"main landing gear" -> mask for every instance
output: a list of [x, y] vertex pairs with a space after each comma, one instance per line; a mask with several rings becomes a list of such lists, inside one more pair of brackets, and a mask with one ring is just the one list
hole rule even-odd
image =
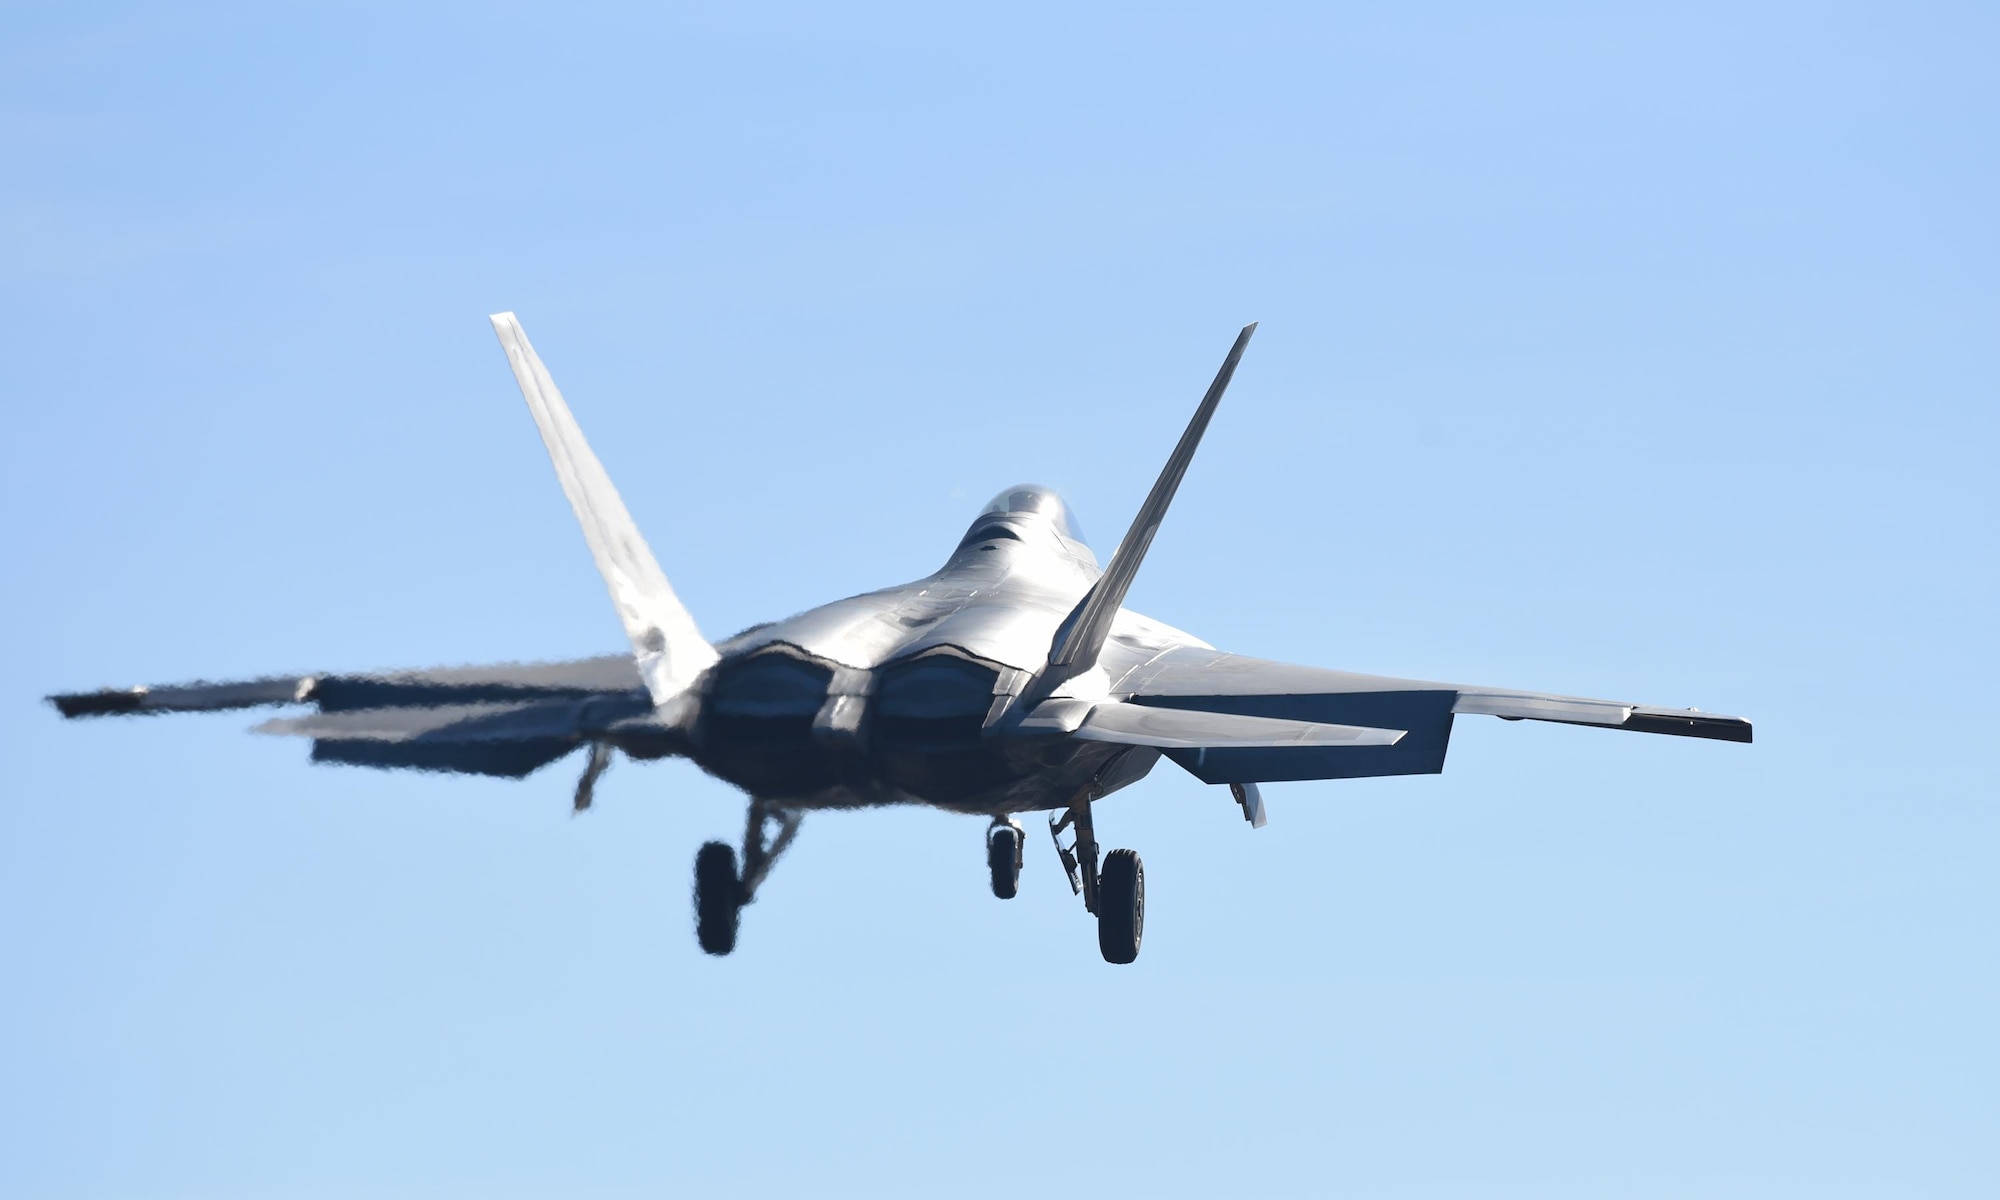
[[987, 834], [987, 851], [993, 895], [1001, 899], [1013, 899], [1017, 894], [1021, 868], [1023, 864], [1024, 830], [1011, 820], [995, 819]]
[[1100, 951], [1106, 962], [1128, 965], [1137, 959], [1143, 934], [1145, 897], [1143, 865], [1137, 853], [1128, 849], [1116, 849], [1107, 856], [1099, 879], [1097, 916]]
[[697, 939], [703, 951], [716, 956], [728, 955], [735, 947], [741, 908], [751, 902], [774, 862], [794, 839], [801, 819], [799, 812], [753, 801], [750, 807], [744, 845], [742, 872], [738, 874], [736, 850], [717, 840], [703, 845], [696, 856], [694, 878], [694, 905]]
[[[1145, 898], [1143, 866], [1137, 852], [1118, 848], [1105, 856], [1101, 871], [1098, 864], [1099, 852], [1091, 816], [1091, 802], [1096, 796], [1095, 784], [1079, 793], [1066, 812], [1050, 821], [1050, 832], [1074, 891], [1082, 896], [1087, 910], [1097, 918], [1100, 953], [1109, 964], [1129, 964], [1137, 960], [1143, 935]], [[1059, 838], [1064, 830], [1074, 828], [1074, 841], [1065, 847]]]

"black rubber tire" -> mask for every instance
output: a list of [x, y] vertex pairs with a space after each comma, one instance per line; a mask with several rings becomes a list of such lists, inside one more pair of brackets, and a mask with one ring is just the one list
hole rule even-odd
[[702, 846], [695, 861], [693, 897], [698, 943], [706, 953], [718, 956], [729, 955], [735, 946], [741, 903], [741, 884], [737, 871], [735, 850], [724, 842], [709, 842]]
[[1107, 855], [1100, 871], [1097, 899], [1098, 936], [1103, 959], [1112, 964], [1130, 964], [1138, 958], [1144, 927], [1145, 892], [1143, 867], [1137, 852], [1118, 848]]
[[1011, 899], [1017, 896], [1020, 868], [1022, 832], [1009, 826], [1000, 826], [990, 831], [987, 843], [992, 892], [998, 899]]

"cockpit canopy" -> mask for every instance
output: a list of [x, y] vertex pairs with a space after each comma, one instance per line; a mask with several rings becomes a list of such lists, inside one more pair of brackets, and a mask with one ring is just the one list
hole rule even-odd
[[1084, 534], [1064, 500], [1052, 489], [1037, 485], [1017, 485], [1001, 492], [979, 512], [961, 546], [996, 537], [1019, 537], [1006, 526], [1007, 518], [1023, 518], [1048, 521], [1060, 535], [1073, 542], [1085, 543]]

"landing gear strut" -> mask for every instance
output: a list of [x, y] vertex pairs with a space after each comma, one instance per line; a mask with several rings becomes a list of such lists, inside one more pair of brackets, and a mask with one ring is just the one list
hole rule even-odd
[[702, 845], [695, 862], [694, 899], [697, 939], [703, 951], [716, 956], [728, 955], [735, 947], [741, 908], [754, 900], [756, 892], [774, 863], [795, 837], [801, 820], [799, 812], [754, 801], [750, 806], [740, 876], [735, 849], [718, 840]]
[[593, 741], [590, 745], [589, 759], [575, 791], [573, 802], [573, 814], [583, 813], [591, 807], [595, 786], [598, 780], [613, 761], [614, 750], [610, 743], [602, 741]]
[[[1110, 852], [1099, 871], [1099, 847], [1094, 835], [1090, 804], [1098, 795], [1095, 782], [1079, 793], [1066, 812], [1050, 821], [1051, 835], [1074, 891], [1082, 896], [1087, 910], [1097, 918], [1100, 952], [1107, 963], [1130, 964], [1138, 958], [1144, 923], [1144, 875], [1141, 860], [1134, 850], [1118, 849]], [[1072, 828], [1076, 831], [1073, 843], [1066, 847], [1059, 841], [1062, 831]]]

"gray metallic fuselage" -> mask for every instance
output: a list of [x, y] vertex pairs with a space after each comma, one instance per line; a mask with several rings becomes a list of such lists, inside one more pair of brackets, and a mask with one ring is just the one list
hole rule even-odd
[[[1012, 489], [980, 516], [942, 569], [925, 579], [835, 602], [743, 633], [718, 645], [721, 657], [700, 681], [688, 752], [703, 769], [762, 799], [804, 809], [915, 802], [968, 812], [999, 813], [1062, 807], [1086, 784], [1107, 792], [1141, 778], [1159, 757], [1155, 750], [1067, 740], [996, 736], [1015, 701], [1045, 661], [1057, 628], [1101, 573], [1093, 553], [1076, 538], [1058, 499], [1043, 488]], [[1096, 699], [1115, 694], [1114, 681], [1169, 647], [1206, 645], [1183, 632], [1123, 611], [1096, 669], [1072, 681], [1059, 694]]]

